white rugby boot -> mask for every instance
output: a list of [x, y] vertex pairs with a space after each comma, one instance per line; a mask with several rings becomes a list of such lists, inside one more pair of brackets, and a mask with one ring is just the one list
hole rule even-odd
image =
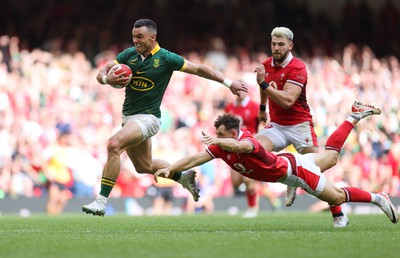
[[287, 189], [285, 199], [285, 206], [287, 207], [291, 206], [294, 202], [296, 198], [296, 192], [297, 188], [296, 187], [288, 186], [287, 185]]
[[199, 189], [197, 183], [195, 179], [196, 175], [196, 171], [195, 171], [192, 169], [181, 173], [183, 174], [181, 176], [181, 177], [177, 182], [179, 183], [192, 194], [194, 201], [197, 202], [200, 196], [199, 195]]
[[333, 217], [334, 225], [335, 228], [339, 228], [346, 227], [349, 223], [349, 219], [348, 217], [344, 212], [342, 216]]
[[381, 114], [381, 110], [380, 109], [368, 104], [363, 104], [360, 102], [355, 101], [352, 106], [351, 111], [353, 112], [349, 115], [358, 120], [359, 120], [372, 115], [377, 115]]
[[254, 218], [258, 216], [258, 208], [256, 207], [249, 207], [246, 211], [242, 217], [243, 218]]
[[378, 200], [376, 200], [375, 204], [381, 208], [382, 210], [391, 221], [393, 223], [397, 223], [399, 220], [399, 214], [396, 208], [392, 203], [390, 199], [388, 194], [384, 192], [380, 192], [382, 193], [375, 194], [378, 196]]
[[87, 214], [91, 214], [99, 216], [105, 216], [106, 204], [107, 199], [105, 197], [99, 196], [91, 203], [87, 205], [83, 205], [81, 210]]

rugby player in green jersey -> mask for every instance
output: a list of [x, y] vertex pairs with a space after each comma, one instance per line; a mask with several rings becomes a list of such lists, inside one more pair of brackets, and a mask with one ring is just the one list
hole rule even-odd
[[[107, 147], [108, 157], [102, 175], [100, 192], [97, 197], [92, 203], [82, 206], [82, 210], [89, 214], [103, 216], [105, 213], [107, 200], [118, 176], [120, 171], [120, 156], [125, 150], [138, 173], [154, 174], [158, 170], [170, 165], [167, 161], [152, 158], [152, 147], [151, 138], [159, 131], [161, 114], [160, 108], [163, 96], [174, 71], [179, 71], [195, 75], [221, 83], [229, 88], [233, 94], [239, 95], [243, 92], [247, 92], [247, 86], [242, 82], [229, 80], [222, 74], [204, 65], [192, 63], [179, 55], [160, 47], [156, 39], [157, 35], [157, 27], [154, 21], [147, 19], [139, 19], [134, 24], [132, 31], [132, 36], [134, 47], [128, 48], [118, 54], [115, 60], [105, 65], [98, 73], [96, 78], [100, 84], [123, 85], [129, 84], [125, 87], [125, 98], [122, 113], [122, 121], [123, 127], [109, 139]], [[196, 202], [199, 197], [199, 190], [195, 182], [196, 171], [191, 170], [175, 173], [171, 178], [179, 183], [191, 193]], [[127, 79], [123, 73], [117, 75], [111, 68], [118, 63], [128, 65], [133, 72], [132, 80]]]

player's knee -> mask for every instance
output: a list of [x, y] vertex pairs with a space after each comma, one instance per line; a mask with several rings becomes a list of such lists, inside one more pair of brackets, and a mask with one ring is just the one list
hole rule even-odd
[[327, 168], [330, 168], [336, 165], [338, 161], [338, 159], [339, 153], [335, 151], [331, 150], [326, 154], [328, 155], [326, 159], [325, 159], [327, 166]]
[[334, 198], [333, 200], [328, 203], [331, 205], [336, 205], [334, 206], [341, 205], [343, 203], [340, 198]]
[[120, 141], [119, 141], [115, 138], [111, 137], [108, 142], [107, 147], [107, 149], [108, 153], [111, 153], [116, 155], [120, 155], [122, 151], [121, 150], [121, 146]]
[[335, 151], [336, 152], [334, 152], [330, 155], [332, 156], [331, 158], [331, 162], [332, 166], [335, 166], [337, 164], [338, 160], [339, 153]]

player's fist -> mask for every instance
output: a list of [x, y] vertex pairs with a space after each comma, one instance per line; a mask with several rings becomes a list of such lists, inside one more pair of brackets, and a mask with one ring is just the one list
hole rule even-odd
[[256, 75], [256, 79], [258, 84], [262, 83], [265, 79], [265, 68], [263, 64], [258, 65], [255, 69]]

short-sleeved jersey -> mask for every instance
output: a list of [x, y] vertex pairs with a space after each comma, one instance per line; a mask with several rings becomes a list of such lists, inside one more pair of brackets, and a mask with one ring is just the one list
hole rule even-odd
[[228, 113], [236, 114], [241, 121], [241, 124], [242, 128], [246, 129], [251, 132], [250, 133], [254, 134], [258, 132], [258, 126], [259, 122], [258, 115], [259, 105], [250, 99], [250, 96], [243, 100], [243, 101], [239, 106], [236, 102], [230, 103], [225, 107], [225, 112]]
[[302, 88], [301, 94], [290, 109], [284, 109], [272, 101], [268, 101], [269, 111], [271, 121], [283, 125], [293, 125], [308, 121], [312, 124], [312, 118], [306, 96], [307, 73], [305, 63], [290, 53], [283, 63], [279, 66], [275, 65], [272, 56], [263, 62], [266, 71], [265, 80], [271, 86], [279, 90], [282, 90], [286, 82], [292, 83]]
[[276, 182], [287, 173], [288, 166], [288, 162], [283, 158], [265, 150], [262, 146], [252, 135], [249, 131], [244, 131], [240, 130], [238, 141], [248, 141], [252, 144], [254, 149], [251, 153], [239, 153], [227, 151], [216, 145], [209, 146], [206, 150], [213, 158], [221, 158], [234, 170], [245, 176], [259, 181], [270, 182]]
[[132, 79], [125, 89], [125, 98], [122, 112], [125, 116], [137, 114], [152, 114], [160, 118], [161, 114], [160, 108], [163, 97], [169, 82], [174, 71], [183, 69], [185, 65], [185, 60], [179, 55], [162, 48], [158, 44], [147, 57], [143, 60], [134, 47], [126, 49], [117, 55], [116, 60], [119, 63], [127, 64], [133, 72]]

